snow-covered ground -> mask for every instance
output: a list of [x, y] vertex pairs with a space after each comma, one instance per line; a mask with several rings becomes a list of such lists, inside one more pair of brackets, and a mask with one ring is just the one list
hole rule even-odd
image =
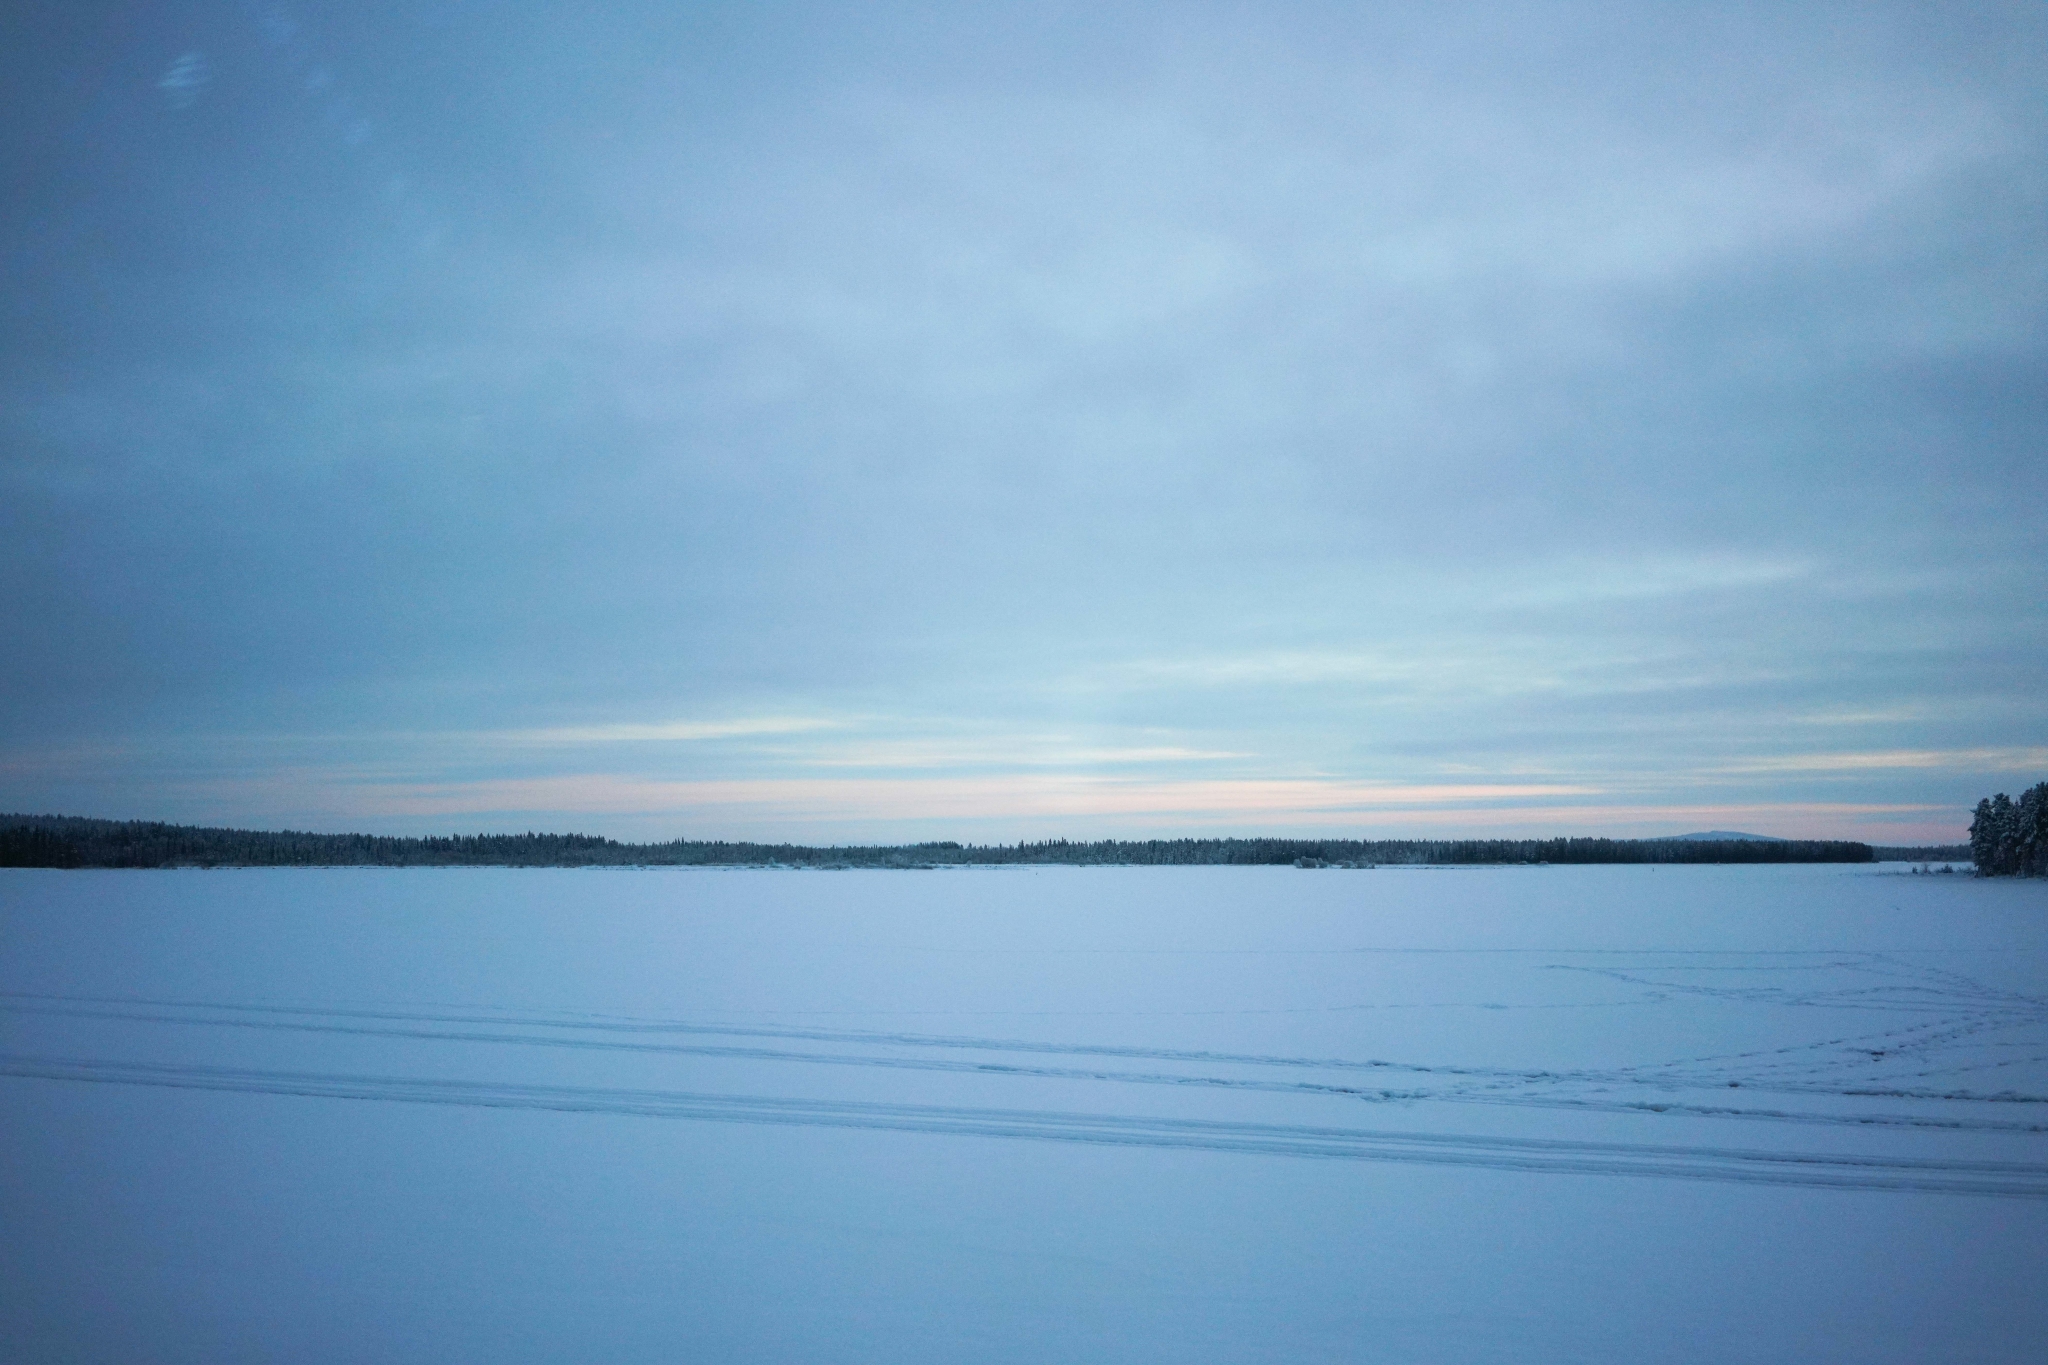
[[19, 1360], [138, 1361], [2041, 1361], [2048, 1346], [2048, 884], [1918, 876], [1894, 866], [1431, 869], [1026, 869], [914, 872], [318, 870], [0, 874], [0, 1337]]

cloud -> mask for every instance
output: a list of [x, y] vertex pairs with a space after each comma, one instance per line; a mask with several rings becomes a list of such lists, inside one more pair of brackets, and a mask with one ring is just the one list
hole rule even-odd
[[[1850, 25], [1798, 7], [1742, 16], [1569, 4], [1451, 13], [1120, 7], [1087, 16], [1029, 6], [965, 17], [883, 5], [787, 22], [636, 1], [573, 16], [515, 0], [499, 22], [453, 15], [430, 46], [382, 43], [376, 14], [328, 34], [309, 19], [247, 66], [254, 34], [192, 33], [236, 78], [172, 118], [149, 80], [179, 48], [127, 51], [128, 103], [45, 73], [92, 69], [56, 27], [6, 54], [20, 135], [3, 152], [19, 243], [0, 332], [0, 772], [11, 804], [226, 813], [269, 772], [280, 809], [358, 811], [358, 783], [568, 801], [516, 783], [705, 783], [954, 780], [972, 818], [1142, 822], [1340, 820], [1384, 792], [1462, 784], [1607, 792], [1613, 813], [1714, 799], [1953, 806], [2048, 745], [2042, 369], [2048, 350], [2048, 125], [2030, 69], [2041, 17], [1871, 4]], [[945, 787], [817, 787], [830, 820], [871, 799], [877, 834]], [[350, 140], [333, 100], [373, 91], [376, 137]], [[1565, 794], [1498, 796], [1548, 822]]]
[[663, 781], [602, 772], [466, 782], [394, 781], [364, 774], [343, 782], [331, 775], [215, 787], [210, 797], [264, 809], [315, 809], [327, 825], [428, 830], [504, 825], [607, 829], [619, 837], [654, 839], [679, 837], [835, 842], [936, 837], [1003, 841], [1029, 837], [1164, 837], [1242, 833], [1342, 837], [1540, 837], [1602, 834], [1623, 837], [1729, 827], [1796, 837], [1856, 838], [1897, 843], [1954, 841], [1967, 817], [1959, 808], [1930, 803], [1795, 801], [1708, 802], [1606, 797], [1596, 788], [1558, 783], [1365, 784], [1331, 780], [1155, 780], [1034, 773], [1000, 777], [822, 778]]
[[681, 720], [651, 723], [622, 723], [489, 732], [458, 736], [469, 741], [511, 746], [534, 745], [604, 745], [634, 743], [697, 742], [755, 736], [795, 734], [834, 728], [846, 722], [816, 717], [757, 717], [714, 721]]
[[996, 738], [857, 741], [846, 745], [813, 747], [791, 758], [816, 768], [910, 769], [1013, 768], [1112, 769], [1170, 764], [1203, 764], [1257, 758], [1251, 751], [1216, 750], [1174, 745], [1089, 746], [1064, 737], [1005, 736]]
[[810, 778], [693, 782], [666, 782], [597, 773], [460, 783], [360, 783], [350, 795], [363, 814], [423, 815], [549, 809], [590, 813], [725, 810], [769, 811], [800, 821], [864, 818], [971, 819], [1050, 816], [1241, 817], [1257, 823], [1306, 815], [1421, 809], [1583, 794], [1583, 788], [1550, 784], [1365, 784], [1315, 780], [1206, 780], [1159, 782], [1128, 778], [1025, 774], [989, 778], [849, 779]]
[[1523, 566], [1516, 575], [1518, 582], [1500, 592], [1494, 600], [1505, 607], [1546, 606], [1649, 600], [1695, 594], [1782, 586], [1818, 572], [1818, 566], [1804, 559], [1731, 553], [1641, 557], [1598, 563], [1565, 561], [1553, 567]]
[[1969, 773], [2027, 773], [2048, 771], [2048, 746], [1934, 750], [1906, 750], [1762, 756], [1718, 766], [1714, 771], [1731, 774], [1829, 774], [1895, 770], [1940, 769]]

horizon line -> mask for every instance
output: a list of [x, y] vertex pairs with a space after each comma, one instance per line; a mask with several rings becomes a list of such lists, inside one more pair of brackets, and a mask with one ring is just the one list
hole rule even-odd
[[630, 840], [572, 830], [515, 829], [437, 834], [384, 834], [355, 829], [337, 831], [274, 826], [192, 824], [145, 817], [117, 817], [17, 811], [0, 813], [0, 829], [32, 827], [32, 822], [73, 822], [117, 826], [156, 826], [164, 829], [325, 839], [356, 839], [422, 843], [432, 840], [493, 839], [582, 839], [620, 848], [649, 848], [679, 846], [746, 846], [814, 850], [985, 849], [1166, 844], [1332, 844], [1385, 845], [1614, 843], [1623, 844], [1679, 842], [1770, 843], [1821, 845], [1863, 845], [1873, 848], [1967, 848], [1967, 840], [1888, 843], [1871, 840], [1770, 835], [1746, 831], [1705, 830], [1671, 835], [1562, 834], [1511, 836], [1468, 834], [1381, 837], [1319, 834], [1197, 834], [1083, 837], [1063, 835], [1031, 839], [974, 841], [970, 839], [925, 838], [890, 842], [813, 843], [794, 839], [692, 837], [684, 835], [663, 839]]

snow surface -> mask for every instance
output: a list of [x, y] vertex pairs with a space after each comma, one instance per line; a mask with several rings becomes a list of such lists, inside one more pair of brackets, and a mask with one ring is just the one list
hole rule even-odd
[[2048, 883], [1917, 876], [1869, 865], [1450, 869], [1026, 869], [895, 872], [382, 870], [0, 873], [0, 1337], [21, 1360], [513, 1362], [1332, 1361], [2030, 1361], [2048, 1357]]

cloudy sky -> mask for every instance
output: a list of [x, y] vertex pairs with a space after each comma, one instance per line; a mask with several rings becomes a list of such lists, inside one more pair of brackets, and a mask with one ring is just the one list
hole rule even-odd
[[6, 6], [0, 177], [0, 809], [397, 832], [553, 827], [632, 837], [965, 838], [1179, 834], [1667, 833], [1711, 827], [1896, 841], [1959, 838], [1977, 796], [2048, 778], [2048, 12], [2036, 4], [1395, 5], [183, 3]]

